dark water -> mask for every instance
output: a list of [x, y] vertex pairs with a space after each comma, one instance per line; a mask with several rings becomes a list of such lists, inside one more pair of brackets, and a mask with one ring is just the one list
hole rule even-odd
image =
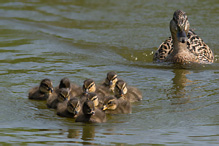
[[[13, 144], [20, 145], [107, 145], [123, 144], [156, 145], [219, 145], [219, 139], [219, 83], [219, 46], [218, 42], [219, 30], [219, 0], [169, 1], [156, 0], [152, 1], [140, 1], [130, 0], [106, 1], [98, 0], [94, 1], [86, 0], [74, 1], [62, 0], [55, 0], [48, 2], [41, 0], [20, 1], [16, 2], [0, 1], [0, 8], [0, 83], [0, 98], [1, 102], [0, 109], [0, 145], [7, 145]], [[38, 85], [41, 79], [48, 77], [57, 85], [62, 77], [68, 77], [75, 83], [82, 85], [83, 79], [92, 78], [99, 84], [105, 77], [107, 72], [112, 70], [116, 71], [121, 78], [127, 81], [129, 85], [138, 87], [143, 93], [143, 101], [133, 105], [133, 113], [129, 115], [123, 115], [109, 116], [107, 122], [102, 124], [90, 124], [74, 123], [74, 120], [56, 116], [55, 111], [46, 108], [45, 102], [30, 101], [27, 97], [28, 91], [31, 87]], [[167, 64], [156, 64], [151, 61], [154, 52], [161, 42], [170, 37], [169, 23], [175, 9], [182, 9], [187, 12], [191, 26], [212, 49], [215, 54], [215, 63], [211, 65], [193, 66], [184, 69]]]

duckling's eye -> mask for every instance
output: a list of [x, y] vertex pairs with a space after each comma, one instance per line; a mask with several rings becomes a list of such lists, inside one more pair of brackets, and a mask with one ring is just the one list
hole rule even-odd
[[73, 108], [74, 106], [72, 104], [68, 104], [69, 107]]
[[112, 81], [116, 79], [118, 77], [116, 76], [112, 78]]
[[96, 97], [91, 100], [93, 101], [97, 99], [98, 98]]
[[89, 90], [94, 84], [95, 83], [91, 84], [88, 88]]
[[108, 104], [112, 104], [111, 100], [110, 102], [109, 100]]
[[64, 98], [66, 97], [62, 94], [59, 95]]
[[44, 86], [48, 88], [48, 85], [44, 83], [41, 85]]

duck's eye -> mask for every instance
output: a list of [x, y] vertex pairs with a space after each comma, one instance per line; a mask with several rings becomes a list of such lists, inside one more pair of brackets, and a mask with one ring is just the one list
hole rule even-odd
[[47, 88], [48, 88], [50, 87], [46, 84], [44, 83], [41, 85]]
[[96, 97], [91, 100], [93, 101], [97, 99], [98, 98]]
[[89, 89], [95, 84], [91, 84], [88, 88]]
[[110, 102], [109, 100], [108, 104], [112, 104], [111, 100]]
[[62, 94], [59, 95], [64, 99], [65, 99], [65, 96]]
[[112, 81], [116, 79], [118, 77], [116, 76], [112, 78]]

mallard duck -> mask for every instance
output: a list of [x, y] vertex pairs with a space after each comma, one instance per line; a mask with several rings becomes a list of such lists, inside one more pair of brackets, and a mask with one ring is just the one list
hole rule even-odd
[[110, 71], [112, 72], [108, 72], [107, 75], [107, 76], [104, 82], [99, 86], [98, 86], [96, 91], [97, 93], [102, 95], [103, 96], [109, 96], [109, 95], [114, 93], [114, 88], [117, 81], [118, 80], [117, 75], [114, 71]]
[[76, 118], [79, 114], [81, 110], [81, 106], [80, 101], [78, 98], [74, 97], [70, 99], [63, 102], [64, 103], [59, 103], [57, 106], [57, 115], [61, 116], [62, 117]]
[[89, 93], [80, 97], [81, 104], [83, 104], [86, 100], [90, 100], [94, 102], [94, 106], [97, 107], [98, 107], [99, 103], [98, 95], [97, 94], [92, 92], [93, 93]]
[[64, 88], [65, 88], [69, 89], [70, 93], [69, 93], [71, 97], [76, 97], [82, 94], [82, 90], [81, 87], [78, 86], [78, 85], [71, 83], [72, 82], [68, 79], [70, 78], [65, 77], [61, 79], [59, 86], [55, 87], [55, 92], [57, 93], [59, 89]]
[[88, 100], [84, 102], [82, 109], [82, 113], [76, 118], [75, 122], [95, 123], [99, 123], [106, 122], [106, 117], [105, 113], [97, 108], [95, 108], [93, 101], [89, 100]]
[[214, 55], [212, 51], [208, 46], [208, 45], [204, 43], [202, 39], [191, 30], [189, 29], [190, 25], [186, 13], [181, 10], [176, 10], [173, 15], [173, 19], [170, 21], [170, 25], [171, 37], [160, 45], [158, 49], [154, 55], [153, 60], [160, 62], [170, 62], [182, 64], [193, 63], [207, 64], [215, 62], [214, 61]]
[[108, 97], [106, 97], [104, 103], [102, 110], [106, 112], [104, 113], [111, 114], [128, 114], [132, 112], [132, 110], [130, 102], [126, 100], [120, 99], [115, 98], [117, 97], [110, 96]]
[[29, 90], [29, 94], [28, 97], [29, 99], [42, 100], [46, 100], [53, 91], [53, 85], [51, 80], [46, 78], [47, 79], [43, 79], [40, 83], [40, 86], [35, 87]]
[[127, 86], [126, 82], [122, 80], [118, 80], [116, 83], [114, 91], [115, 93], [115, 97], [127, 100], [131, 102], [134, 102], [142, 100], [142, 94], [137, 88], [131, 87], [127, 87]]
[[51, 95], [47, 100], [47, 106], [48, 108], [52, 108], [56, 109], [58, 104], [59, 103], [63, 102], [68, 99], [70, 99], [70, 97], [69, 92], [70, 92], [68, 88], [66, 89], [67, 88], [62, 88], [57, 90], [57, 95], [56, 93]]
[[82, 89], [83, 89], [83, 94], [87, 94], [91, 92], [95, 92], [96, 90], [96, 86], [94, 80], [90, 79], [86, 79], [84, 82]]

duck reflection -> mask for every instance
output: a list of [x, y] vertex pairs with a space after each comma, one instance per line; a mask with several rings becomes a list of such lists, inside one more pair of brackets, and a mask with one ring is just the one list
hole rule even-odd
[[189, 102], [190, 98], [187, 94], [185, 87], [189, 85], [192, 81], [188, 79], [187, 79], [186, 75], [191, 73], [189, 72], [191, 71], [184, 69], [174, 69], [173, 72], [175, 75], [173, 79], [172, 78], [173, 84], [173, 85], [171, 89], [170, 88], [170, 92], [171, 93], [167, 94], [168, 99], [172, 100], [171, 101], [171, 104], [184, 104]]
[[76, 138], [76, 139], [80, 138], [80, 130], [78, 129], [68, 129], [68, 133], [67, 137], [70, 138]]
[[81, 139], [85, 141], [90, 140], [94, 140], [95, 134], [95, 126], [92, 124], [85, 124], [83, 127], [82, 138]]

